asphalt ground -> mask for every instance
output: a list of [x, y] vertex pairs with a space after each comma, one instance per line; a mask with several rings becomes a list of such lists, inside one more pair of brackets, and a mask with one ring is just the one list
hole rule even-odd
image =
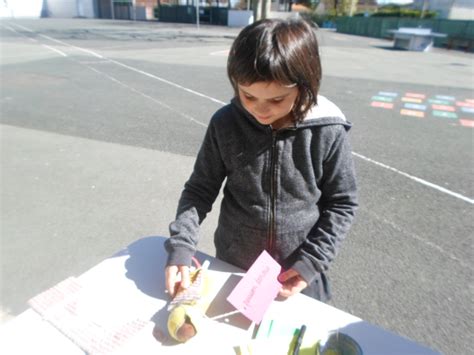
[[[192, 25], [93, 20], [14, 20], [0, 21], [1, 49], [1, 309], [3, 321], [26, 310], [28, 299], [69, 276], [77, 276], [135, 240], [152, 235], [168, 236], [168, 223], [173, 219], [181, 190], [190, 172], [211, 114], [231, 99], [232, 91], [226, 77], [226, 52], [240, 29]], [[319, 35], [324, 74], [321, 93], [339, 105], [354, 126], [350, 134], [360, 186], [360, 206], [354, 226], [330, 272], [334, 297], [330, 304], [378, 325], [444, 353], [470, 354], [472, 350], [473, 312], [473, 111], [473, 55], [439, 48], [425, 53], [392, 50], [390, 41], [344, 35], [321, 29]], [[212, 255], [214, 250], [212, 239], [219, 209], [218, 200], [202, 227], [199, 249]], [[426, 106], [424, 118], [402, 115], [403, 97], [416, 97]], [[458, 117], [435, 116], [429, 99], [445, 100]], [[370, 106], [376, 96], [396, 94], [392, 109]]]

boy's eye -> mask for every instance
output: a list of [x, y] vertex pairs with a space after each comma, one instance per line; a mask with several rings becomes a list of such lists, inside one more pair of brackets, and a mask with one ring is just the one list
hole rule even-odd
[[274, 103], [281, 103], [283, 100], [283, 98], [278, 98], [276, 99], [272, 99], [271, 102]]
[[252, 101], [256, 99], [255, 98], [251, 96], [245, 95], [243, 96], [248, 100]]

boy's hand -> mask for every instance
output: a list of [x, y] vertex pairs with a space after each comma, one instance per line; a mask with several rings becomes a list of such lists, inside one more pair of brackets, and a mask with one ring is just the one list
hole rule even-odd
[[165, 267], [165, 275], [166, 289], [172, 299], [180, 288], [187, 289], [190, 285], [190, 275], [188, 266], [180, 265], [173, 265]]
[[302, 291], [302, 290], [308, 286], [307, 282], [300, 276], [298, 272], [293, 269], [288, 269], [290, 270], [285, 271], [278, 276], [278, 280], [282, 283], [282, 287], [279, 292], [279, 296], [282, 297], [287, 298]]

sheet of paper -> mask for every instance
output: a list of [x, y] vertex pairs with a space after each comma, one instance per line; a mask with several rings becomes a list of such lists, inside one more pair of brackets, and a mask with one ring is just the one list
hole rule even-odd
[[267, 309], [270, 305], [277, 295], [282, 285], [277, 278], [281, 271], [280, 265], [265, 251], [263, 251], [231, 293], [227, 299], [234, 307], [251, 320], [256, 323], [260, 323]]
[[142, 320], [122, 311], [127, 308], [119, 302], [114, 302], [112, 295], [103, 297], [98, 291], [85, 289], [77, 279], [71, 277], [36, 296], [29, 301], [30, 306], [36, 311], [47, 321], [89, 354], [94, 355], [110, 354], [116, 351], [148, 325], [149, 321]]

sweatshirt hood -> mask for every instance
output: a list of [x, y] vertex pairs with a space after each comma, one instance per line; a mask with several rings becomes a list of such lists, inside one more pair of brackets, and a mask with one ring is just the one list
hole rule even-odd
[[[318, 94], [317, 99], [317, 104], [310, 110], [305, 118], [302, 122], [298, 122], [293, 129], [336, 124], [343, 124], [347, 129], [351, 127], [351, 123], [347, 121], [345, 116], [339, 108], [331, 101], [324, 96]], [[234, 97], [231, 101], [232, 104], [250, 120], [253, 124], [262, 128], [269, 127], [259, 123], [243, 106], [238, 98]]]
[[296, 126], [303, 127], [309, 125], [321, 124], [336, 123], [347, 123], [346, 117], [338, 107], [331, 101], [324, 96], [318, 94], [317, 99], [317, 103], [308, 113], [304, 120]]

